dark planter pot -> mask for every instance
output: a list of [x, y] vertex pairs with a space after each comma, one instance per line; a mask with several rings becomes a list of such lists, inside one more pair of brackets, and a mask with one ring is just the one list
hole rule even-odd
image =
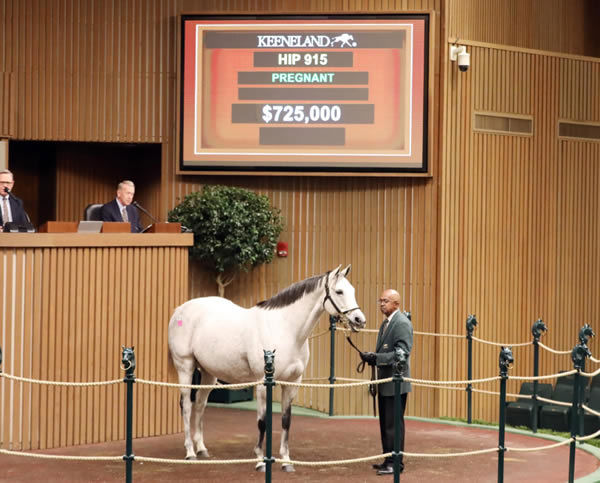
[[[233, 390], [225, 389], [213, 389], [209, 395], [208, 402], [222, 403], [226, 403], [226, 404], [244, 401], [249, 401], [253, 399], [253, 392], [252, 388], [244, 388], [242, 389], [237, 389]], [[222, 381], [218, 381], [224, 384], [227, 384]]]

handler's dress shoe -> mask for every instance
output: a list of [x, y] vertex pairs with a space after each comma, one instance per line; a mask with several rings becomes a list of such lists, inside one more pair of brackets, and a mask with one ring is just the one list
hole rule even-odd
[[[393, 474], [394, 470], [393, 465], [385, 465], [385, 466], [378, 470], [377, 471], [377, 475], [384, 475]], [[399, 474], [403, 472], [403, 466], [400, 466], [399, 470]]]
[[376, 463], [374, 464], [372, 464], [372, 468], [376, 470], [379, 470], [387, 467], [387, 464], [385, 463], [378, 464]]

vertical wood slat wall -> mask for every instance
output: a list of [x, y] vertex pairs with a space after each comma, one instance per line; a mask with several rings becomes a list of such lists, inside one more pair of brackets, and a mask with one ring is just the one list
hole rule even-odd
[[[598, 218], [600, 173], [598, 166], [600, 143], [596, 141], [558, 140], [558, 119], [600, 122], [598, 86], [600, 79], [600, 61], [589, 58], [572, 58], [479, 43], [467, 46], [471, 56], [471, 69], [463, 74], [449, 61], [445, 67], [445, 135], [446, 142], [443, 158], [440, 222], [440, 332], [453, 332], [469, 313], [477, 314], [480, 324], [476, 336], [490, 341], [513, 343], [531, 340], [530, 326], [540, 316], [550, 328], [543, 343], [558, 350], [570, 350], [577, 341], [578, 330], [585, 323], [598, 327], [598, 245], [600, 225]], [[474, 132], [471, 125], [473, 112], [479, 111], [527, 115], [533, 117], [534, 133], [531, 137]], [[475, 343], [475, 378], [498, 374], [498, 347]], [[460, 393], [440, 392], [439, 414], [465, 415], [465, 398]], [[497, 396], [475, 395], [473, 417], [488, 420], [497, 420]], [[569, 355], [554, 355], [541, 350], [541, 368], [543, 375], [573, 368]], [[533, 347], [515, 347], [514, 375], [531, 375], [533, 371]], [[455, 356], [458, 361], [466, 361], [465, 346], [457, 341], [445, 341], [442, 353]], [[462, 363], [443, 368], [441, 379], [465, 379], [467, 365]], [[596, 358], [598, 344], [592, 340], [590, 346]], [[483, 389], [498, 390], [498, 384], [488, 384]], [[514, 382], [508, 391], [518, 392], [518, 384]]]
[[[187, 247], [158, 247], [138, 248], [119, 248], [4, 248], [0, 253], [0, 274], [3, 302], [0, 312], [0, 344], [3, 354], [2, 371], [8, 374], [39, 380], [75, 382], [96, 382], [124, 378], [121, 364], [121, 346], [135, 346], [137, 364], [136, 375], [147, 380], [169, 381], [167, 359], [167, 322], [174, 307], [187, 299]], [[32, 384], [1, 378], [0, 383], [0, 447], [14, 449], [40, 449], [125, 439], [125, 388], [122, 382], [109, 386], [73, 387]], [[134, 436], [141, 437], [171, 433], [181, 430], [177, 392], [168, 388], [138, 384], [134, 401]]]
[[448, 26], [447, 37], [533, 49], [591, 56], [600, 56], [600, 39], [598, 29], [594, 27], [600, 12], [600, 5], [594, 0], [503, 0], [446, 0], [446, 6]]
[[[351, 277], [372, 329], [380, 316], [372, 302], [386, 283], [398, 286], [418, 330], [463, 334], [466, 315], [475, 311], [481, 322], [479, 337], [510, 342], [529, 338], [528, 326], [540, 315], [551, 325], [547, 344], [564, 350], [574, 342], [572, 334], [587, 316], [593, 324], [595, 306], [589, 297], [598, 286], [585, 258], [597, 251], [595, 220], [588, 220], [598, 200], [591, 191], [596, 181], [597, 144], [556, 140], [556, 113], [567, 118], [598, 121], [597, 102], [585, 102], [597, 98], [598, 76], [595, 62], [481, 46], [471, 46], [472, 68], [462, 76], [448, 63], [445, 36], [581, 54], [589, 47], [571, 25], [585, 17], [586, 1], [512, 1], [505, 10], [492, 1], [425, 0], [285, 2], [285, 13], [335, 13], [430, 11], [446, 20], [431, 53], [444, 69], [433, 73], [443, 90], [433, 114], [441, 113], [439, 175], [430, 180], [378, 180], [359, 178], [264, 178], [179, 176], [175, 175], [177, 13], [206, 12], [268, 14], [279, 13], [270, 1], [131, 0], [100, 2], [69, 0], [63, 2], [0, 0], [0, 24], [6, 42], [0, 43], [0, 69], [4, 85], [10, 84], [11, 94], [0, 97], [0, 134], [20, 139], [162, 143], [160, 210], [163, 215], [184, 195], [207, 183], [219, 182], [252, 188], [268, 194], [286, 217], [291, 256], [240, 278], [227, 294], [245, 306], [265, 298], [293, 282], [342, 263], [354, 263]], [[451, 379], [466, 373], [464, 340], [416, 339], [414, 377]], [[515, 112], [534, 116], [535, 136], [527, 139], [470, 132], [472, 110]], [[464, 394], [435, 391], [415, 394], [410, 414], [464, 416]], [[555, 14], [568, 2], [569, 11], [545, 20], [556, 23], [553, 37], [539, 32], [520, 37], [527, 27], [516, 29], [498, 16], [535, 24], [539, 9]], [[313, 341], [312, 362], [306, 377], [328, 375], [328, 344], [320, 337]], [[192, 266], [189, 296], [215, 292], [209, 276]], [[369, 412], [366, 394], [337, 398], [336, 411]], [[497, 352], [485, 347], [477, 355], [481, 374], [496, 373]], [[337, 366], [351, 376], [355, 358], [337, 344]], [[57, 207], [59, 213], [79, 213], [84, 200], [70, 196]], [[326, 397], [306, 391], [298, 398], [307, 406], [324, 408]], [[77, 174], [59, 173], [57, 190], [77, 186]], [[482, 396], [476, 405], [484, 406], [478, 417], [496, 419], [493, 403]], [[102, 195], [93, 180], [81, 174], [81, 185]], [[367, 347], [375, 342], [363, 334], [357, 339]], [[382, 221], [398, 219], [398, 232]], [[565, 367], [561, 361], [551, 361], [548, 370]], [[589, 177], [570, 167], [581, 164]], [[397, 215], [385, 210], [399, 205]], [[316, 333], [328, 328], [325, 319]], [[571, 209], [582, 208], [575, 219]]]

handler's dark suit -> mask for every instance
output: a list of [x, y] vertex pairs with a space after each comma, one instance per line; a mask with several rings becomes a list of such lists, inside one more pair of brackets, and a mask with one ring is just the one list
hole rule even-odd
[[[401, 347], [407, 355], [407, 367], [404, 377], [410, 377], [410, 354], [413, 343], [413, 327], [408, 317], [397, 310], [386, 325], [387, 318], [381, 325], [377, 338], [376, 351], [377, 378], [382, 379], [392, 377], [394, 372], [394, 355], [396, 346]], [[394, 441], [394, 383], [390, 382], [378, 385], [378, 403], [381, 439], [384, 453], [392, 452]], [[404, 415], [408, 393], [411, 389], [411, 384], [404, 381], [401, 385], [401, 407], [399, 417], [400, 441], [399, 450], [404, 452], [404, 438], [405, 434]], [[393, 465], [393, 458], [389, 457], [384, 463]], [[403, 469], [402, 455], [400, 455], [400, 468]]]
[[[103, 205], [101, 209], [101, 215], [102, 221], [117, 222], [124, 222], [123, 217], [116, 199]], [[133, 205], [127, 205], [126, 210], [131, 227], [131, 233], [138, 233], [142, 231], [138, 210]]]
[[[9, 197], [8, 200], [10, 207], [13, 222], [19, 225], [24, 225], [29, 223], [29, 219], [24, 209], [22, 200], [18, 198], [13, 196]], [[8, 220], [3, 219], [2, 209], [0, 209], [0, 225], [4, 225]], [[0, 193], [0, 204], [3, 203], [3, 197]]]

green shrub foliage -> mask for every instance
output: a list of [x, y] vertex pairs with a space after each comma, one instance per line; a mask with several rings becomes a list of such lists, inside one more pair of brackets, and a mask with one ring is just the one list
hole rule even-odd
[[283, 229], [284, 223], [279, 210], [271, 206], [268, 197], [243, 188], [215, 185], [207, 185], [201, 191], [188, 194], [179, 205], [169, 212], [168, 219], [172, 222], [179, 222], [184, 226], [192, 230], [194, 234], [194, 245], [190, 249], [190, 257], [199, 261], [218, 275], [225, 273], [233, 275], [240, 270], [246, 271], [258, 265], [272, 261], [278, 238]]

